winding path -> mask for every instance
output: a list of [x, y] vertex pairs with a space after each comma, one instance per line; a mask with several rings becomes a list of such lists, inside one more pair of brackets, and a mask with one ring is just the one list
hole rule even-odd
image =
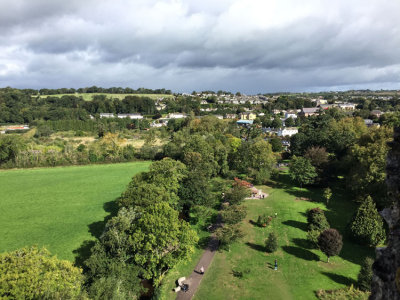
[[191, 300], [200, 284], [203, 277], [199, 271], [202, 265], [206, 274], [208, 268], [212, 261], [216, 251], [218, 249], [219, 243], [217, 239], [214, 234], [210, 238], [209, 244], [203, 254], [195, 268], [191, 274], [184, 282], [184, 283], [189, 285], [189, 289], [187, 292], [179, 291], [176, 300]]

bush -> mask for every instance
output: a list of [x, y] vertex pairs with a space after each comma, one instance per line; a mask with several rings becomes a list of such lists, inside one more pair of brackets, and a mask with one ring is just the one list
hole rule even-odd
[[312, 248], [318, 248], [318, 238], [321, 233], [319, 230], [309, 230], [307, 233], [307, 239], [309, 242]]
[[269, 225], [272, 220], [272, 217], [270, 216], [265, 215], [267, 214], [262, 214], [264, 215], [259, 215], [257, 221], [257, 225], [261, 227], [265, 227]]
[[376, 208], [375, 204], [369, 195], [365, 200], [359, 207], [356, 212], [350, 224], [350, 232], [354, 240], [358, 243], [373, 246], [375, 246], [384, 241], [386, 236], [385, 230], [383, 226], [383, 219], [379, 214]]
[[273, 232], [271, 232], [268, 237], [266, 241], [266, 251], [270, 253], [271, 253], [275, 252], [278, 248], [277, 237]]
[[323, 210], [317, 207], [318, 208], [314, 208], [307, 211], [308, 230], [317, 230], [321, 232], [322, 231], [329, 228], [330, 226], [324, 214]]
[[238, 185], [236, 184], [234, 187], [225, 193], [224, 200], [228, 202], [233, 205], [238, 204], [240, 204], [245, 198], [249, 196], [250, 193], [248, 188], [244, 186]]
[[364, 260], [359, 273], [358, 276], [357, 284], [360, 290], [365, 291], [370, 291], [371, 287], [372, 277], [373, 274], [372, 269], [372, 265], [374, 261], [372, 258], [368, 257], [367, 256]]
[[343, 300], [352, 299], [363, 300], [367, 300], [369, 296], [369, 293], [356, 289], [354, 289], [352, 285], [350, 287], [342, 288], [344, 289], [330, 290], [320, 290], [316, 291], [316, 295], [318, 299], [323, 300]]
[[236, 268], [232, 269], [232, 271], [233, 276], [234, 276], [238, 278], [242, 278], [249, 274], [250, 274], [251, 271], [250, 268]]

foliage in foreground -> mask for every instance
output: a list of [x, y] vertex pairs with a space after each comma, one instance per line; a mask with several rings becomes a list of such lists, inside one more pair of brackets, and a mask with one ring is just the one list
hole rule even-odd
[[44, 248], [39, 250], [38, 247], [24, 248], [11, 252], [0, 254], [0, 299], [80, 299], [85, 297], [82, 289], [83, 279], [82, 270], [74, 266], [71, 262], [57, 259], [55, 256], [51, 256], [49, 252]]
[[346, 300], [350, 299], [355, 300], [367, 300], [370, 294], [369, 292], [364, 292], [360, 290], [353, 288], [353, 286], [350, 286], [350, 287], [342, 289], [332, 290], [318, 290], [316, 293], [317, 298], [321, 300]]
[[372, 265], [374, 261], [375, 260], [369, 257], [366, 257], [363, 262], [360, 272], [357, 279], [357, 284], [360, 290], [365, 291], [370, 291], [371, 287], [372, 277], [373, 273], [372, 269]]

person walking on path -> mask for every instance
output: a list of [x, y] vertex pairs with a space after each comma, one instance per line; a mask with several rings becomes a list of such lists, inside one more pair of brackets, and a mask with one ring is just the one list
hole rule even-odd
[[200, 274], [203, 275], [204, 273], [204, 268], [202, 265], [200, 269]]
[[277, 259], [275, 259], [275, 266], [274, 270], [277, 270], [278, 268]]

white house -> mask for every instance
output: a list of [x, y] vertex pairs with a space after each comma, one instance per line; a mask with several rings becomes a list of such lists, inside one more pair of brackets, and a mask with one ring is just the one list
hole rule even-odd
[[115, 115], [112, 113], [100, 113], [100, 118], [115, 118]]
[[184, 113], [169, 113], [168, 116], [169, 119], [178, 119], [185, 118], [188, 116]]
[[287, 111], [285, 114], [285, 119], [292, 118], [292, 119], [296, 119], [297, 117], [297, 113], [294, 111]]
[[282, 128], [277, 131], [277, 135], [280, 136], [291, 136], [298, 133], [298, 128], [294, 127], [287, 127], [282, 129]]
[[339, 104], [339, 108], [343, 110], [355, 110], [356, 106], [356, 104], [350, 103], [346, 103], [342, 104]]
[[143, 116], [142, 115], [137, 113], [132, 113], [134, 114], [118, 114], [117, 117], [123, 119], [123, 118], [138, 119], [143, 119]]

